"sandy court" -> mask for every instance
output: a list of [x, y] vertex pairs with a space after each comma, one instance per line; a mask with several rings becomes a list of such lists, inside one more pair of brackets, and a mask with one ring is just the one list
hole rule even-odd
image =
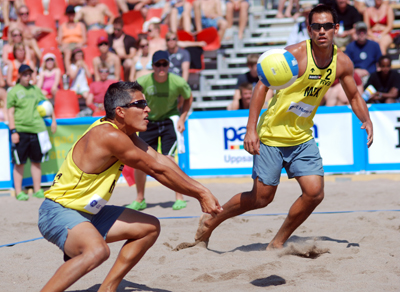
[[[391, 291], [400, 291], [400, 174], [389, 175], [327, 176], [325, 180], [325, 199], [305, 223], [296, 230], [283, 250], [270, 252], [264, 250], [281, 225], [290, 206], [301, 193], [296, 181], [283, 179], [274, 201], [267, 207], [226, 221], [214, 231], [207, 249], [200, 246], [174, 251], [175, 247], [184, 242], [192, 242], [201, 212], [196, 200], [186, 196], [188, 208], [178, 211], [172, 211], [174, 193], [155, 182], [150, 182], [146, 190], [147, 212], [160, 218], [162, 229], [159, 239], [134, 269], [125, 278], [117, 291], [153, 291], [157, 292], [178, 291], [194, 292], [205, 291]], [[38, 291], [62, 263], [62, 253], [57, 247], [43, 239], [0, 248], [0, 292], [24, 291]], [[4, 196], [0, 198], [0, 245], [41, 237], [37, 227], [37, 212], [42, 200], [31, 197], [28, 202], [19, 202], [12, 197]], [[229, 178], [200, 180], [215, 194], [222, 204], [237, 192], [249, 190], [253, 184], [250, 178]], [[111, 258], [101, 266], [70, 287], [67, 291], [96, 291], [115, 259], [122, 243], [115, 243], [111, 246]], [[128, 205], [136, 195], [135, 189], [124, 186], [118, 186], [109, 204]], [[197, 218], [176, 218], [176, 217], [195, 216]], [[368, 210], [381, 210], [376, 212], [365, 212]], [[343, 213], [329, 213], [338, 211]]]

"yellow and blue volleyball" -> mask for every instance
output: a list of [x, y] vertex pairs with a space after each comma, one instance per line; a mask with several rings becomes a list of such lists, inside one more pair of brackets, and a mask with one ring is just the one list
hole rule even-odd
[[53, 111], [53, 107], [50, 101], [46, 100], [41, 100], [38, 104], [37, 109], [41, 117], [47, 117], [52, 115]]
[[258, 76], [261, 81], [265, 85], [269, 88], [275, 90], [279, 90], [287, 87], [294, 83], [298, 76], [298, 63], [295, 57], [291, 53], [284, 49], [272, 49], [263, 53], [259, 58], [257, 64], [257, 68]]

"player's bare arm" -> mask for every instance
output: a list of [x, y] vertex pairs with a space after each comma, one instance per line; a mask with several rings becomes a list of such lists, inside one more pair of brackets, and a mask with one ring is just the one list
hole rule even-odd
[[[115, 157], [115, 162], [117, 159], [129, 166], [142, 171], [151, 176], [164, 185], [173, 190], [195, 198], [199, 200], [203, 212], [211, 214], [216, 214], [220, 212], [220, 206], [217, 199], [206, 189], [198, 187], [184, 179], [182, 175], [179, 174], [170, 167], [164, 164], [159, 163], [157, 160], [146, 152], [137, 147], [129, 137], [121, 131], [114, 129], [110, 129], [101, 137], [103, 137], [100, 148], [104, 149], [104, 153], [106, 157]], [[118, 144], [114, 142], [118, 140]]]
[[337, 60], [338, 64], [337, 69], [337, 76], [339, 79], [348, 99], [353, 111], [362, 123], [362, 127], [361, 128], [366, 130], [368, 138], [367, 146], [370, 147], [373, 142], [373, 126], [369, 116], [368, 108], [365, 102], [358, 91], [353, 75], [354, 68], [352, 63], [348, 56], [342, 52], [338, 50], [338, 56]]
[[262, 108], [265, 102], [266, 95], [268, 91], [268, 87], [264, 85], [261, 81], [258, 81], [254, 89], [250, 104], [249, 113], [249, 118], [248, 118], [246, 134], [244, 140], [244, 147], [246, 151], [253, 155], [259, 155], [260, 143], [259, 137], [257, 133], [256, 128], [259, 116]]

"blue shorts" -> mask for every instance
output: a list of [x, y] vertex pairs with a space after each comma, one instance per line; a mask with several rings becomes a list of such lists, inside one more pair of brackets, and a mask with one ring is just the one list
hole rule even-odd
[[289, 178], [312, 175], [324, 176], [322, 161], [319, 151], [314, 139], [311, 140], [299, 145], [288, 147], [278, 147], [268, 146], [260, 142], [260, 155], [254, 155], [253, 160], [253, 167], [252, 178], [255, 179], [258, 177], [260, 182], [266, 185], [277, 186], [280, 181], [281, 171], [283, 167], [285, 168]]
[[65, 207], [49, 199], [46, 198], [39, 209], [39, 217], [38, 226], [41, 233], [45, 239], [55, 244], [64, 252], [64, 245], [68, 234], [68, 230], [83, 222], [91, 222], [101, 235], [105, 239], [109, 230], [125, 209], [125, 207], [115, 206], [104, 206], [96, 215], [92, 215]]
[[213, 18], [208, 18], [204, 16], [202, 16], [201, 20], [202, 28], [215, 27], [217, 30], [218, 28], [218, 21], [224, 17], [220, 17], [222, 16], [212, 19]]

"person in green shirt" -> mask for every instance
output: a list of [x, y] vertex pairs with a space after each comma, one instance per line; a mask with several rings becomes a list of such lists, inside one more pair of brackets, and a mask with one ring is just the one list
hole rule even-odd
[[[28, 157], [31, 161], [31, 173], [33, 181], [34, 192], [34, 196], [38, 198], [44, 198], [43, 190], [41, 188], [41, 164], [47, 157], [47, 150], [44, 154], [44, 143], [49, 142], [47, 130], [43, 119], [37, 110], [38, 103], [42, 100], [47, 100], [38, 87], [30, 84], [33, 72], [29, 65], [22, 64], [18, 70], [19, 76], [17, 83], [9, 92], [7, 96], [7, 105], [12, 145], [12, 161], [14, 164], [13, 177], [14, 175], [14, 186], [17, 200], [25, 201], [30, 198], [26, 193], [22, 191], [22, 183], [24, 167]], [[54, 113], [53, 111], [51, 129], [54, 134], [57, 127]]]
[[[148, 104], [151, 110], [148, 117], [149, 121], [147, 131], [139, 133], [139, 137], [142, 139], [154, 149], [157, 150], [159, 138], [161, 141], [161, 147], [162, 153], [172, 160], [175, 161], [173, 156], [177, 146], [177, 136], [185, 130], [184, 124], [191, 106], [193, 98], [191, 90], [189, 85], [183, 78], [172, 73], [168, 73], [169, 67], [169, 54], [165, 51], [159, 50], [153, 54], [152, 61], [153, 73], [139, 77], [137, 81], [142, 87]], [[136, 200], [126, 207], [136, 210], [144, 210], [147, 206], [144, 198], [144, 194], [146, 179], [146, 174], [142, 171], [135, 169], [135, 177], [137, 192], [137, 196]], [[172, 208], [178, 210], [186, 207], [186, 203], [183, 198], [182, 194], [176, 192], [176, 200]], [[183, 97], [182, 113], [180, 114], [178, 108], [178, 99], [179, 95]]]

